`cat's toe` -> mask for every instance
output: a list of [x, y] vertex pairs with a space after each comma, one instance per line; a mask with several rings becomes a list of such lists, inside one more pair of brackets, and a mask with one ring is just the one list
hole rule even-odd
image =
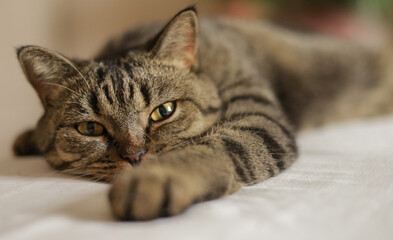
[[181, 212], [193, 202], [192, 194], [181, 181], [178, 176], [165, 171], [155, 171], [155, 169], [141, 169], [135, 170], [131, 169], [118, 177], [114, 183], [110, 193], [110, 199], [113, 212], [116, 217], [123, 220], [148, 220], [160, 217], [175, 215]]
[[38, 155], [39, 151], [35, 145], [33, 139], [34, 130], [28, 130], [19, 135], [15, 142], [13, 146], [13, 150], [14, 154], [18, 156], [31, 155]]

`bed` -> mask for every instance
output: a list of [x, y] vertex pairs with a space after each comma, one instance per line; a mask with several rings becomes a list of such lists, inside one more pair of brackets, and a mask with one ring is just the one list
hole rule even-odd
[[281, 174], [262, 183], [242, 189], [235, 194], [218, 200], [197, 204], [178, 216], [145, 222], [120, 222], [115, 220], [111, 214], [107, 198], [108, 184], [99, 183], [73, 176], [67, 176], [52, 170], [41, 157], [28, 157], [24, 158], [8, 157], [0, 159], [0, 240], [27, 239], [33, 240], [60, 239], [168, 239], [175, 240], [193, 239], [197, 240], [206, 239], [355, 239], [393, 239], [393, 115], [380, 118], [339, 123], [303, 133], [299, 135], [300, 157], [290, 168]]

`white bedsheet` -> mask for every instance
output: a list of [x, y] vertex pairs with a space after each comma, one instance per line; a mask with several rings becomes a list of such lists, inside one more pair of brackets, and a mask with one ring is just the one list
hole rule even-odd
[[382, 240], [393, 239], [393, 116], [375, 119], [342, 123], [301, 134], [299, 138], [300, 150], [300, 157], [292, 167], [278, 176], [257, 185], [244, 188], [235, 194], [221, 199], [195, 205], [179, 216], [146, 222], [120, 222], [113, 220], [107, 200], [107, 192], [109, 185], [67, 176], [55, 172], [47, 166], [42, 158], [14, 158], [0, 159], [0, 239], [35, 239], [39, 240], [54, 239], [160, 239], [180, 240], [189, 239], [323, 239], [371, 239]]

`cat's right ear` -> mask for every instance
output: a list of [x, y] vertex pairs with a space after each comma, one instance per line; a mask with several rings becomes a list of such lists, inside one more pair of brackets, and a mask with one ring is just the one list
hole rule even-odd
[[25, 46], [17, 49], [17, 56], [21, 66], [27, 78], [36, 91], [39, 96], [44, 108], [48, 108], [51, 104], [66, 87], [67, 84], [64, 80], [66, 76], [71, 74], [77, 70], [71, 61], [58, 53], [38, 46]]

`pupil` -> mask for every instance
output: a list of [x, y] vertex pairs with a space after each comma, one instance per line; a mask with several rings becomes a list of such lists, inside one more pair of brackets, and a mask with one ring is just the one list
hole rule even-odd
[[159, 107], [159, 112], [161, 115], [161, 116], [165, 117], [169, 115], [169, 113], [166, 108], [162, 105]]
[[95, 129], [94, 124], [95, 123], [89, 122], [87, 124], [87, 130], [90, 135], [94, 133]]

